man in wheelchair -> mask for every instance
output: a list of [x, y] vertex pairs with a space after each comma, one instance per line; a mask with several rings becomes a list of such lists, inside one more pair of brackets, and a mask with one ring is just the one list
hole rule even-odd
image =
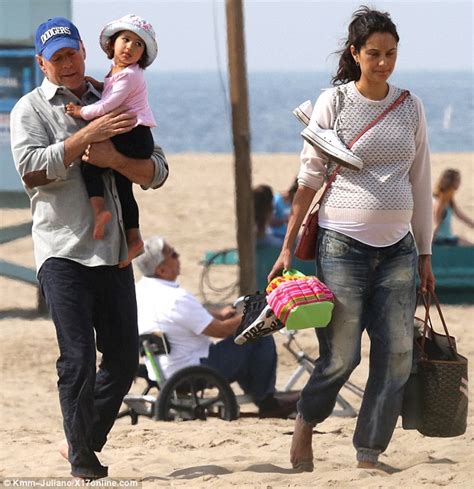
[[[201, 305], [195, 297], [180, 286], [176, 281], [180, 273], [179, 253], [161, 237], [153, 236], [145, 241], [144, 253], [134, 260], [144, 277], [136, 284], [139, 331], [141, 335], [159, 331], [165, 334], [170, 345], [170, 354], [159, 356], [160, 367], [167, 379], [177, 371], [189, 366], [204, 365], [214, 369], [230, 383], [236, 381], [244, 392], [250, 396], [259, 409], [259, 416], [263, 418], [273, 417], [285, 418], [295, 411], [298, 395], [278, 397], [275, 387], [276, 378], [277, 358], [275, 343], [272, 336], [263, 337], [256, 341], [239, 346], [234, 343], [233, 336], [242, 319], [241, 315], [231, 306], [209, 311]], [[156, 380], [153, 369], [148, 367], [148, 374], [151, 380]], [[222, 341], [215, 342], [210, 338], [220, 338]]]

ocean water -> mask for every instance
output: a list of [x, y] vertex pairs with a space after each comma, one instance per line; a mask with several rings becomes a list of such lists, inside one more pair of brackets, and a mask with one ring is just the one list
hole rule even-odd
[[[150, 100], [158, 125], [154, 131], [156, 139], [168, 153], [183, 152], [232, 152], [231, 111], [228, 99], [228, 82], [218, 73], [173, 73], [147, 72], [147, 79]], [[330, 76], [326, 73], [251, 73], [248, 77], [251, 148], [252, 152], [299, 152], [302, 145], [300, 133], [302, 126], [292, 114], [292, 109], [307, 99], [315, 100], [323, 88], [330, 87]], [[430, 147], [433, 152], [474, 151], [474, 77], [472, 71], [462, 72], [403, 72], [394, 74], [390, 82], [419, 96], [423, 102], [427, 118]]]

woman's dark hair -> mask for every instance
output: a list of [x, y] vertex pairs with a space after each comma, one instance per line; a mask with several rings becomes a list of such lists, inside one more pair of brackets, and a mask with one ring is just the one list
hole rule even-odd
[[[114, 45], [116, 40], [123, 31], [119, 31], [112, 35], [109, 39], [106, 44], [106, 52], [108, 59], [114, 59]], [[145, 69], [147, 65], [147, 58], [148, 58], [146, 45], [143, 40], [144, 49], [143, 53], [137, 63], [140, 68]]]
[[333, 85], [337, 85], [359, 80], [361, 72], [352, 55], [350, 49], [352, 44], [359, 53], [369, 37], [374, 33], [391, 33], [398, 43], [399, 38], [395, 24], [392, 21], [389, 14], [374, 10], [366, 6], [362, 6], [352, 15], [352, 20], [348, 28], [348, 36], [343, 49], [337, 52], [340, 56], [338, 69], [336, 74], [332, 79]]

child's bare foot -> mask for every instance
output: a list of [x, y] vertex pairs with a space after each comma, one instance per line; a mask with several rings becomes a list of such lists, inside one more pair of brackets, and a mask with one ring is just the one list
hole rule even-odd
[[132, 230], [127, 230], [127, 237], [128, 255], [126, 260], [119, 263], [119, 268], [123, 268], [129, 265], [133, 259], [143, 253], [144, 247], [144, 243], [141, 237], [140, 230], [134, 229]]
[[105, 233], [105, 228], [108, 222], [111, 220], [112, 216], [111, 211], [103, 210], [95, 215], [95, 222], [93, 234], [93, 240], [103, 240]]
[[312, 472], [314, 469], [312, 445], [313, 425], [305, 422], [299, 413], [295, 421], [295, 425], [290, 453], [290, 460], [294, 469], [296, 469], [307, 472]]

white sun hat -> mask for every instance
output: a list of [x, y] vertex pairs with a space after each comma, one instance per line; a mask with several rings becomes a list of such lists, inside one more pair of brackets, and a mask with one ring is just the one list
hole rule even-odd
[[123, 17], [107, 24], [103, 29], [100, 35], [100, 44], [102, 49], [107, 53], [107, 43], [112, 36], [118, 32], [126, 30], [133, 32], [139, 36], [145, 42], [147, 54], [146, 66], [149, 66], [155, 59], [158, 53], [158, 49], [155, 32], [151, 24], [144, 19], [134, 14], [128, 14]]

